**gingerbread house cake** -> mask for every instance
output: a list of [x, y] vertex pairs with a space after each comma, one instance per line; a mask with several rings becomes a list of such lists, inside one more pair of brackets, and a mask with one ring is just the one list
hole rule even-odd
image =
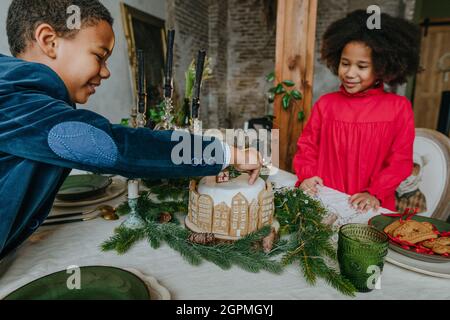
[[194, 232], [203, 233], [213, 233], [217, 239], [236, 240], [273, 223], [274, 207], [274, 196], [271, 183], [267, 182], [260, 178], [252, 185], [248, 184], [249, 174], [243, 174], [238, 177], [222, 183], [217, 182], [216, 177], [204, 177], [197, 185], [196, 181], [191, 181], [190, 187], [189, 206], [189, 212], [186, 218], [186, 226]]

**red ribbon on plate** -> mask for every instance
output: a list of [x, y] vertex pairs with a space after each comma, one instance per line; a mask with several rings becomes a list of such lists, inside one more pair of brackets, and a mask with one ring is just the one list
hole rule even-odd
[[[433, 255], [436, 254], [429, 248], [427, 248], [419, 244], [414, 244], [407, 241], [401, 240], [400, 238], [392, 236], [388, 234], [387, 235], [391, 241], [396, 243], [400, 245], [404, 249], [409, 250], [413, 250], [418, 253]], [[382, 214], [383, 216], [390, 217], [400, 217], [400, 222], [403, 223], [412, 219], [412, 217], [418, 213], [419, 208], [415, 208], [414, 210], [410, 208], [406, 208], [403, 214], [398, 213], [394, 214]], [[445, 237], [450, 236], [450, 232], [439, 232], [437, 228], [432, 224], [434, 233], [441, 237]], [[449, 254], [446, 253], [441, 255], [449, 258]], [[434, 242], [434, 238], [429, 241]]]

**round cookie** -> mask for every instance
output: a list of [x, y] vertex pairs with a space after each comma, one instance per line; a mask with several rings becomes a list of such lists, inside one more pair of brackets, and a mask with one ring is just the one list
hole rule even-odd
[[429, 248], [434, 252], [441, 255], [444, 254], [450, 254], [450, 238], [448, 237], [442, 237], [432, 241], [426, 241], [422, 243], [423, 246]]

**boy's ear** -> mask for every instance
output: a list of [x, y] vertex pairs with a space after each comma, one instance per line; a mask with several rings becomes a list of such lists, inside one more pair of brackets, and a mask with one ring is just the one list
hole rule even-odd
[[35, 31], [35, 37], [37, 44], [40, 48], [44, 54], [45, 54], [50, 58], [55, 60], [57, 51], [58, 41], [59, 37], [53, 27], [45, 23], [38, 26]]

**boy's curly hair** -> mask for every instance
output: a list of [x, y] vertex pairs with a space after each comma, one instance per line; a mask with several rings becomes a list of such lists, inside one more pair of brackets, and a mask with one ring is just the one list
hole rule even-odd
[[403, 19], [393, 17], [387, 14], [381, 14], [381, 29], [374, 29], [372, 30], [367, 27], [367, 21], [370, 16], [363, 10], [356, 10], [345, 17], [331, 24], [326, 31], [324, 35], [321, 50], [321, 59], [333, 73], [337, 75], [343, 49], [349, 42], [362, 42], [372, 49], [372, 58], [376, 75], [382, 81], [392, 86], [407, 82], [407, 77], [416, 73], [419, 69], [420, 41], [421, 36], [419, 27]]
[[114, 21], [108, 9], [97, 0], [13, 0], [8, 10], [7, 23], [7, 33], [11, 54], [16, 56], [24, 52], [29, 42], [35, 40], [34, 32], [40, 24], [45, 23], [51, 25], [60, 36], [65, 37], [73, 36], [80, 30], [70, 30], [67, 26], [67, 21], [71, 15], [66, 10], [73, 5], [78, 6], [80, 10], [82, 27], [94, 25], [103, 20], [108, 22], [112, 26]]

